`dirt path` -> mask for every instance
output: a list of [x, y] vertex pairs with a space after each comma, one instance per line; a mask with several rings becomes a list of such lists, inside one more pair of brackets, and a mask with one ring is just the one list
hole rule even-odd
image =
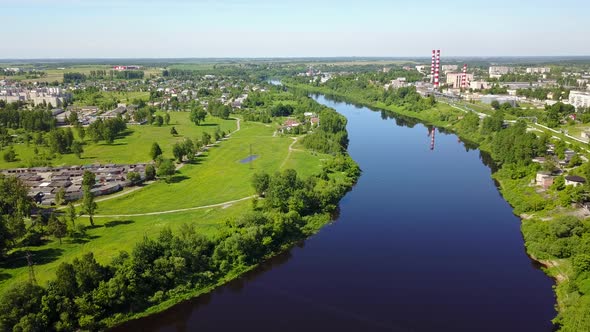
[[280, 168], [283, 168], [286, 163], [289, 159], [291, 155], [292, 151], [298, 151], [298, 149], [293, 149], [294, 144], [296, 144], [298, 140], [298, 137], [291, 137], [293, 140], [293, 142], [289, 145], [288, 150], [288, 154], [285, 159], [280, 166]]
[[[130, 217], [147, 216], [167, 214], [182, 212], [211, 208], [217, 207], [221, 207], [225, 208], [229, 207], [235, 203], [236, 203], [250, 199], [257, 196], [253, 195], [235, 200], [228, 201], [220, 203], [195, 207], [162, 211], [144, 213], [134, 214], [128, 214], [106, 215], [94, 215], [93, 218], [109, 218]], [[88, 217], [87, 215], [83, 215], [80, 217]]]

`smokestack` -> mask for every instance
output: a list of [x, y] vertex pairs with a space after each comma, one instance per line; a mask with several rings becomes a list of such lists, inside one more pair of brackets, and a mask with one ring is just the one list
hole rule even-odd
[[435, 63], [435, 55], [436, 51], [434, 50], [432, 50], [432, 56], [431, 69], [431, 73], [430, 82], [433, 83], [434, 81]]
[[434, 87], [437, 88], [439, 87], [440, 81], [439, 83], [440, 64], [440, 50], [436, 50], [436, 60], [435, 64], [434, 83]]
[[461, 87], [462, 89], [466, 89], [467, 87], [467, 64], [464, 64], [463, 68], [463, 72], [461, 82]]

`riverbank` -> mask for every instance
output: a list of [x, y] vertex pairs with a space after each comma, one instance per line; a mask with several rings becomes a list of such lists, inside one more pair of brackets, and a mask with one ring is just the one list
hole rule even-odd
[[[421, 122], [451, 131], [457, 134], [461, 139], [476, 143], [478, 148], [485, 153], [492, 155], [492, 147], [490, 138], [477, 132], [462, 130], [461, 121], [465, 114], [459, 110], [455, 110], [448, 105], [439, 103], [435, 107], [425, 111], [417, 112], [408, 111], [402, 107], [364, 100], [333, 91], [324, 87], [315, 87], [299, 84], [286, 84], [289, 88], [302, 89], [310, 93], [317, 93], [335, 97], [349, 103], [358, 104], [377, 110], [390, 112], [417, 120]], [[495, 171], [492, 175], [502, 196], [512, 207], [515, 214], [520, 217], [540, 217], [551, 220], [572, 215], [571, 209], [556, 207], [546, 202], [547, 197], [541, 195], [530, 185], [536, 171], [536, 165], [522, 169], [524, 175], [515, 178], [513, 170]], [[570, 259], [539, 259], [535, 254], [532, 241], [526, 241], [529, 229], [523, 226], [525, 221], [521, 219], [522, 225], [521, 229], [529, 257], [540, 264], [544, 272], [556, 282], [555, 293], [557, 301], [556, 307], [559, 315], [552, 321], [565, 331], [569, 331], [568, 323], [563, 322], [571, 321], [570, 317], [581, 310], [583, 303], [571, 298], [572, 281], [574, 274]], [[533, 223], [538, 221], [531, 219], [528, 223]]]

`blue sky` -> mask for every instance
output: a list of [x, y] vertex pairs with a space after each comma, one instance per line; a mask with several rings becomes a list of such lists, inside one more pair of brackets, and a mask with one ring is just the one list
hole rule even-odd
[[80, 58], [125, 57], [291, 57], [316, 56], [428, 56], [433, 48], [441, 48], [443, 55], [456, 56], [543, 55], [590, 55], [590, 36], [587, 16], [590, 9], [590, 0], [498, 0], [492, 1], [442, 0], [366, 0], [362, 1], [282, 0], [142, 0], [0, 0], [0, 21], [3, 25], [0, 58]]

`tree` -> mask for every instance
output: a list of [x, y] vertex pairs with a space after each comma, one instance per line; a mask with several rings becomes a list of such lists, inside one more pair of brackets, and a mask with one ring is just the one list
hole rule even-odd
[[0, 173], [0, 255], [5, 249], [9, 249], [15, 245], [16, 240], [25, 234], [25, 227], [24, 218], [30, 216], [30, 212], [32, 207], [32, 201], [28, 196], [28, 187], [18, 178], [11, 176], [6, 176]]
[[191, 111], [190, 116], [190, 120], [196, 124], [197, 125], [198, 125], [205, 120], [207, 113], [206, 111], [199, 107], [197, 108], [193, 108]]
[[151, 160], [156, 160], [158, 156], [162, 155], [162, 151], [158, 143], [154, 142], [152, 145], [150, 152], [150, 157], [153, 159]]
[[75, 229], [75, 221], [77, 217], [77, 214], [76, 209], [73, 203], [71, 202], [69, 202], [67, 206], [66, 213], [72, 225], [72, 229]]
[[169, 159], [165, 159], [160, 165], [157, 171], [157, 172], [158, 177], [162, 177], [165, 178], [166, 182], [168, 182], [171, 176], [174, 175], [176, 170], [173, 161]]
[[13, 162], [17, 160], [17, 155], [13, 147], [11, 146], [8, 151], [5, 152], [3, 156], [3, 159], [7, 162]]
[[78, 135], [82, 141], [84, 141], [84, 137], [86, 137], [86, 129], [83, 128], [85, 127], [79, 126], [78, 129]]
[[81, 143], [77, 141], [74, 141], [72, 144], [71, 149], [72, 153], [73, 153], [78, 157], [76, 158], [81, 158], [81, 155], [84, 151]]
[[154, 166], [155, 165], [149, 164], [146, 166], [145, 173], [145, 178], [147, 181], [154, 180], [156, 175], [156, 170]]
[[173, 154], [177, 161], [180, 163], [182, 162], [185, 155], [186, 154], [185, 149], [183, 144], [179, 142], [176, 142], [173, 147]]
[[82, 186], [86, 189], [90, 190], [95, 184], [96, 182], [96, 176], [93, 172], [86, 170], [85, 170], [83, 174]]
[[176, 127], [172, 127], [170, 131], [170, 134], [174, 136], [177, 136], [178, 134], [177, 130], [174, 128]]
[[495, 110], [498, 110], [500, 108], [500, 104], [499, 101], [495, 100], [494, 99], [491, 103], [491, 107]]
[[94, 196], [88, 187], [85, 187], [84, 190], [82, 206], [81, 208], [83, 213], [87, 214], [89, 216], [89, 220], [92, 227], [93, 225], [94, 227], [93, 216], [95, 212], [98, 207], [97, 204], [94, 199]]
[[136, 172], [128, 172], [127, 175], [127, 180], [128, 180], [133, 184], [137, 184], [141, 179], [140, 174]]
[[167, 112], [164, 117], [164, 121], [166, 125], [169, 125], [170, 121], [170, 114]]
[[51, 214], [51, 215], [48, 222], [48, 232], [52, 235], [59, 239], [60, 245], [62, 244], [62, 239], [67, 233], [67, 225], [65, 222], [58, 218], [53, 214]]
[[62, 205], [65, 201], [65, 190], [62, 186], [57, 192], [55, 196], [55, 204], [58, 205]]
[[211, 142], [211, 135], [208, 133], [203, 131], [201, 141], [204, 146], [206, 146], [210, 144]]
[[36, 313], [41, 311], [42, 303], [42, 297], [45, 293], [43, 287], [27, 282], [22, 282], [17, 284], [5, 291], [0, 299], [0, 326], [3, 330], [10, 331], [18, 324], [21, 319], [27, 316], [31, 313]]
[[559, 191], [563, 190], [565, 187], [565, 180], [564, 176], [559, 176], [555, 178], [553, 184], [551, 185], [551, 189], [553, 189]]
[[161, 115], [157, 115], [155, 118], [155, 119], [154, 123], [158, 126], [162, 126], [164, 122], [163, 117]]
[[259, 196], [264, 196], [265, 191], [267, 191], [270, 181], [270, 175], [267, 173], [255, 173], [252, 178], [252, 183], [254, 188], [256, 192]]

